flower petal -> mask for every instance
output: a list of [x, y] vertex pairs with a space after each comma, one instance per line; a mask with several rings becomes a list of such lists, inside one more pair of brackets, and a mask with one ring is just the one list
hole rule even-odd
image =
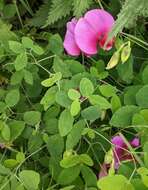
[[137, 137], [135, 138], [129, 143], [133, 146], [131, 147], [137, 148], [135, 147], [139, 147], [140, 143], [139, 137], [138, 139]]
[[[106, 34], [110, 31], [114, 23], [114, 20], [112, 16], [107, 12], [103, 10], [99, 9], [89, 10], [85, 15], [84, 18], [79, 19], [78, 23], [76, 24], [75, 31], [75, 36], [76, 42], [78, 46], [81, 50], [83, 52], [86, 54], [92, 55], [97, 53], [97, 45], [99, 40], [101, 40], [100, 45], [102, 47], [103, 47], [106, 41], [107, 37], [108, 36], [104, 34]], [[112, 48], [113, 43], [112, 41], [108, 43], [106, 49], [108, 50]]]
[[85, 54], [92, 55], [97, 53], [97, 40], [98, 42], [97, 36], [95, 32], [92, 28], [90, 24], [83, 18], [80, 18], [75, 28], [75, 39], [78, 46], [81, 50], [81, 51], [85, 53]]
[[124, 149], [122, 148], [125, 148], [125, 144], [123, 139], [119, 136], [114, 136], [116, 137], [113, 137], [111, 141], [113, 141], [111, 142], [115, 145], [114, 152], [114, 157], [115, 165], [115, 169], [118, 169], [119, 167], [119, 163], [122, 158], [122, 157], [124, 153]]
[[74, 32], [77, 21], [76, 19], [72, 19], [72, 21], [67, 23], [67, 29], [65, 37], [64, 42], [63, 44], [65, 49], [69, 55], [76, 56], [80, 55], [80, 50], [76, 43], [74, 35]]
[[114, 19], [111, 14], [104, 10], [100, 9], [95, 9], [88, 11], [85, 15], [84, 17], [91, 26], [95, 32], [98, 36], [99, 38], [100, 36], [98, 35], [102, 35], [102, 33], [105, 33], [109, 31], [112, 27], [114, 23]]

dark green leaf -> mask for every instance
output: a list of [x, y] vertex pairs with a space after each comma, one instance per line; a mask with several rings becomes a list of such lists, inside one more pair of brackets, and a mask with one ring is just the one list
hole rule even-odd
[[59, 131], [61, 136], [65, 136], [71, 131], [73, 124], [74, 119], [73, 118], [70, 113], [69, 110], [64, 110], [61, 114], [59, 120]]
[[59, 173], [58, 182], [59, 184], [66, 185], [70, 184], [79, 176], [80, 170], [80, 165], [76, 166], [62, 170], [60, 174]]
[[86, 108], [87, 109], [82, 110], [81, 114], [84, 119], [89, 120], [94, 120], [98, 119], [101, 115], [101, 111], [99, 107], [100, 106], [90, 106]]
[[88, 97], [93, 94], [94, 90], [94, 88], [93, 84], [89, 79], [85, 78], [84, 78], [80, 81], [80, 85], [79, 88], [80, 86], [80, 91], [82, 95], [82, 96], [87, 97]]
[[25, 112], [24, 115], [24, 121], [29, 125], [33, 125], [33, 126], [39, 123], [41, 119], [41, 113], [37, 111], [27, 111], [29, 112]]
[[139, 111], [139, 108], [135, 106], [131, 106], [133, 105], [129, 106], [126, 106], [122, 107], [115, 112], [112, 117], [110, 121], [110, 124], [116, 127], [122, 127], [120, 128], [126, 127], [132, 124], [132, 119], [133, 115]]
[[37, 190], [40, 182], [40, 177], [39, 173], [36, 172], [32, 170], [24, 170], [19, 173], [19, 177], [23, 184], [26, 188], [26, 189], [33, 190]]

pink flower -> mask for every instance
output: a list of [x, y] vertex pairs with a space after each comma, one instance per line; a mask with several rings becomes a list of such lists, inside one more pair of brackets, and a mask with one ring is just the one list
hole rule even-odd
[[[118, 170], [120, 165], [120, 162], [128, 160], [130, 161], [130, 160], [132, 161], [133, 160], [133, 156], [127, 151], [128, 149], [127, 145], [126, 144], [122, 138], [122, 137], [118, 135], [114, 137], [113, 137], [111, 141], [113, 145], [114, 144], [115, 145], [113, 151], [114, 167], [115, 170]], [[110, 164], [103, 163], [102, 167], [101, 165], [101, 170], [99, 174], [99, 178], [101, 178], [107, 175], [108, 175], [108, 169], [110, 169]], [[133, 140], [129, 142], [132, 147], [135, 148], [139, 147], [140, 143], [139, 138], [134, 138]]]
[[[77, 21], [76, 19], [72, 19], [72, 21], [67, 23], [67, 30], [64, 41], [64, 47], [68, 54], [72, 55], [73, 56], [77, 56], [82, 52], [86, 54], [87, 55], [92, 55], [96, 54], [98, 49], [98, 44], [103, 49], [108, 36], [108, 34], [111, 30], [113, 26], [114, 22], [112, 15], [105, 11], [100, 9], [95, 9], [87, 12], [84, 16]], [[105, 50], [109, 50], [113, 47], [114, 39], [112, 39], [106, 46]]]
[[[114, 136], [116, 137], [112, 138], [112, 142], [115, 146], [113, 152], [114, 150], [114, 157], [115, 165], [115, 169], [118, 169], [120, 165], [120, 161], [131, 160], [133, 160], [133, 158], [131, 154], [127, 151], [125, 151], [129, 149], [128, 148], [126, 144], [122, 138], [123, 137], [118, 136]], [[135, 148], [139, 146], [140, 145], [139, 138], [134, 138], [133, 140], [129, 142], [132, 147]]]

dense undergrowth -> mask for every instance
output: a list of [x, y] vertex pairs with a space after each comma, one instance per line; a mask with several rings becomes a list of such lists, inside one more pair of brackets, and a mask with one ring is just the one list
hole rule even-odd
[[[8, 1], [0, 0], [0, 124], [0, 190], [99, 190], [141, 190], [148, 190], [148, 184], [148, 34], [148, 0], [142, 0], [95, 0], [47, 0], [43, 1], [29, 0]], [[116, 20], [114, 27], [108, 36], [107, 42], [114, 37], [114, 46], [109, 52], [99, 48], [97, 55], [89, 56], [83, 53], [79, 56], [73, 57], [67, 54], [64, 49], [63, 44], [66, 28], [66, 23], [74, 17], [80, 19], [88, 10], [97, 9], [104, 9], [114, 16]]]

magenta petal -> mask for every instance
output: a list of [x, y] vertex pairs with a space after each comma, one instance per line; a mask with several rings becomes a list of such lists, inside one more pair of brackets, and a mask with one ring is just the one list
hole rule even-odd
[[129, 143], [133, 146], [131, 147], [137, 148], [135, 147], [139, 147], [140, 143], [140, 142], [139, 138], [135, 138]]
[[85, 53], [85, 54], [92, 55], [97, 53], [97, 37], [94, 31], [90, 25], [84, 18], [80, 18], [75, 28], [75, 39], [78, 46], [81, 50], [81, 51]]
[[100, 37], [99, 35], [102, 35], [102, 33], [105, 33], [109, 31], [112, 27], [114, 23], [114, 19], [111, 14], [110, 15], [107, 11], [100, 9], [93, 9], [95, 10], [91, 10], [86, 13], [84, 17], [91, 26], [97, 35], [98, 35], [98, 38]]
[[122, 149], [123, 148], [125, 144], [123, 139], [119, 136], [114, 136], [116, 137], [113, 137], [111, 141], [115, 146], [115, 148]]
[[112, 142], [115, 146], [114, 151], [114, 155], [115, 167], [117, 170], [119, 166], [119, 162], [122, 157], [124, 153], [124, 149], [125, 145], [124, 141], [120, 136], [116, 136], [112, 138]]
[[77, 21], [76, 19], [72, 19], [72, 21], [67, 23], [67, 31], [65, 37], [64, 42], [63, 44], [65, 49], [69, 55], [76, 56], [80, 55], [80, 50], [76, 43], [74, 35], [74, 32]]

